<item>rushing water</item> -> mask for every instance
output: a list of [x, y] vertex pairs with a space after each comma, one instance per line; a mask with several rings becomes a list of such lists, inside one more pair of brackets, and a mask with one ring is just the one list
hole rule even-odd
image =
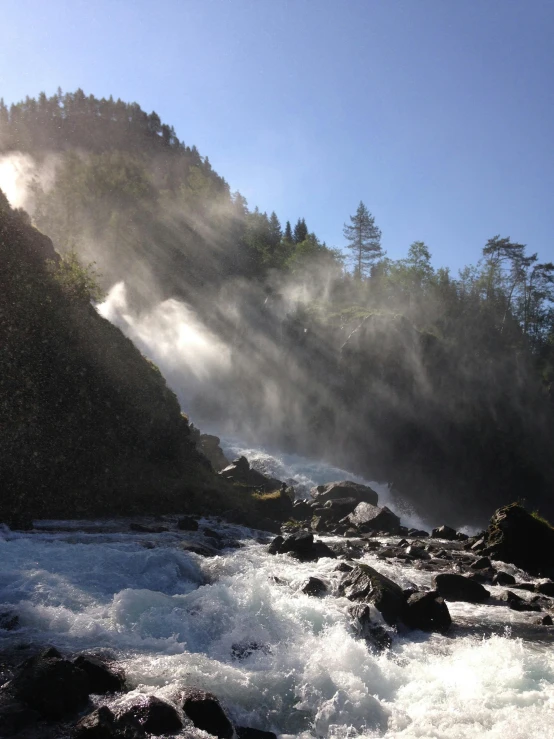
[[[258, 532], [211, 521], [205, 522], [242, 546], [222, 550], [220, 556], [205, 558], [178, 548], [183, 539], [203, 539], [202, 532], [131, 533], [127, 521], [81, 522], [40, 522], [32, 533], [15, 533], [0, 529], [0, 611], [13, 606], [21, 617], [18, 631], [0, 631], [0, 649], [34, 643], [50, 643], [67, 652], [102, 648], [118, 657], [134, 689], [117, 701], [127, 704], [140, 692], [171, 698], [184, 685], [197, 685], [215, 693], [235, 723], [275, 731], [280, 738], [377, 737], [412, 739], [522, 739], [554, 737], [554, 652], [549, 628], [532, 625], [537, 614], [514, 612], [501, 605], [448, 604], [456, 626], [447, 637], [416, 632], [395, 634], [392, 649], [378, 654], [355, 636], [347, 610], [349, 602], [336, 594], [340, 576], [334, 560], [322, 559], [314, 563], [300, 563], [285, 555], [269, 556]], [[363, 559], [404, 586], [430, 584], [431, 573], [381, 560], [369, 553]], [[333, 479], [332, 471], [303, 460], [273, 460], [275, 467], [286, 464], [297, 480], [303, 467], [307, 482]], [[319, 599], [302, 594], [301, 587], [310, 574], [323, 578], [329, 585], [329, 595]]]

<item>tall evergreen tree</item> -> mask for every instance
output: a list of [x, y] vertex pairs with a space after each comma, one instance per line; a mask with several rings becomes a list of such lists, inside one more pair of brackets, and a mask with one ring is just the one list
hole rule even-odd
[[344, 224], [343, 234], [348, 242], [347, 246], [352, 252], [352, 259], [354, 263], [354, 272], [360, 278], [367, 274], [373, 264], [384, 255], [381, 245], [381, 231], [375, 224], [375, 220], [361, 200], [356, 213], [356, 215], [350, 216], [351, 224]]
[[303, 242], [307, 238], [308, 234], [308, 229], [304, 218], [301, 219], [299, 218], [294, 228], [293, 240], [297, 244]]
[[290, 221], [287, 220], [284, 233], [284, 240], [289, 243], [292, 243], [293, 239], [292, 229], [291, 226]]

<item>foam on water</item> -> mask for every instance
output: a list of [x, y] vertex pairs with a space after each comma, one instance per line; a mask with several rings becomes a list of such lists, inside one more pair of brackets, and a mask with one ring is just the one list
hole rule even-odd
[[[64, 532], [3, 533], [0, 539], [0, 611], [8, 605], [18, 608], [22, 629], [12, 632], [0, 631], [0, 647], [24, 642], [51, 643], [66, 651], [107, 647], [119, 657], [134, 690], [118, 700], [127, 705], [140, 692], [172, 697], [180, 686], [196, 685], [215, 692], [236, 723], [275, 731], [281, 737], [315, 738], [377, 737], [415, 739], [522, 739], [554, 737], [554, 654], [551, 644], [536, 638], [545, 630], [530, 626], [534, 614], [516, 613], [504, 607], [449, 604], [457, 628], [450, 637], [417, 633], [395, 635], [393, 649], [379, 655], [355, 638], [347, 611], [349, 602], [337, 595], [339, 576], [334, 559], [301, 564], [285, 556], [270, 556], [245, 528], [220, 526], [219, 530], [242, 541], [242, 548], [224, 550], [221, 555], [207, 560], [178, 548], [181, 539], [201, 538], [200, 534], [177, 532], [162, 534], [117, 533], [114, 522], [102, 532], [79, 532], [77, 525]], [[365, 556], [364, 560], [402, 584], [429, 585], [431, 574]], [[314, 599], [300, 592], [305, 579], [314, 574], [328, 582], [330, 595]], [[525, 638], [515, 638], [519, 626]], [[512, 634], [504, 624], [512, 623]]]

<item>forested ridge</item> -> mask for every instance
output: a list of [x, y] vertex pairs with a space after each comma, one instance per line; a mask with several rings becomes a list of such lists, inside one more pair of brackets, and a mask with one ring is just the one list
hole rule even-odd
[[276, 215], [251, 209], [241, 193], [234, 193], [194, 146], [185, 145], [155, 113], [147, 114], [137, 105], [85, 96], [81, 90], [71, 94], [41, 95], [8, 108], [0, 103], [0, 146], [2, 155], [29, 154], [37, 166], [37, 176], [29, 182], [28, 209], [37, 228], [50, 236], [62, 256], [96, 262], [103, 291], [122, 279], [127, 286], [131, 308], [139, 314], [169, 297], [187, 302], [231, 350], [231, 369], [208, 394], [195, 400], [197, 412], [250, 431], [258, 427], [265, 441], [351, 465], [361, 474], [392, 482], [398, 494], [422, 509], [433, 507], [456, 524], [477, 520], [498, 505], [522, 498], [551, 514], [554, 470], [551, 454], [554, 426], [554, 265], [542, 260], [532, 248], [495, 234], [483, 246], [481, 261], [454, 274], [434, 266], [429, 246], [415, 239], [401, 260], [390, 260], [383, 251], [376, 219], [362, 202], [344, 228], [346, 255], [322, 242], [297, 213], [283, 227]]

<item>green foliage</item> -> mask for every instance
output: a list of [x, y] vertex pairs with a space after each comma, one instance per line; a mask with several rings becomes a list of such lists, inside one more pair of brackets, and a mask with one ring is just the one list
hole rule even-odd
[[343, 233], [348, 243], [346, 248], [351, 249], [355, 275], [360, 279], [367, 274], [376, 261], [385, 256], [381, 247], [381, 231], [375, 224], [375, 219], [369, 212], [364, 203], [360, 201], [356, 214], [350, 217], [351, 224], [344, 224]]
[[66, 297], [73, 301], [82, 303], [101, 302], [105, 297], [99, 285], [98, 278], [94, 263], [83, 266], [74, 250], [57, 260], [47, 260], [55, 283], [59, 285]]
[[549, 528], [554, 530], [554, 525], [553, 527], [552, 523], [542, 516], [539, 512], [535, 510], [531, 514], [535, 519]]

